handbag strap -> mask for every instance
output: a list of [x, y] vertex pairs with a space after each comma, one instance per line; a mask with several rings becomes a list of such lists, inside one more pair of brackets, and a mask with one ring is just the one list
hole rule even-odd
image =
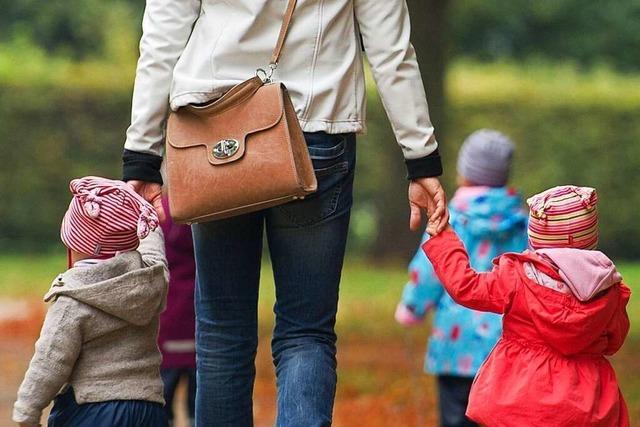
[[277, 43], [273, 51], [269, 67], [274, 69], [277, 65], [287, 34], [291, 21], [297, 1], [298, 0], [289, 0], [285, 13], [283, 21], [281, 26]]

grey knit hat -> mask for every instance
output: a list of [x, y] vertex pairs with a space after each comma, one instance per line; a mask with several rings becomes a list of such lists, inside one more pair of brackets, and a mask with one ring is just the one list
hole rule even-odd
[[459, 152], [458, 158], [457, 169], [460, 175], [474, 184], [497, 187], [506, 185], [509, 177], [512, 157], [515, 147], [510, 138], [498, 131], [490, 129], [481, 129], [474, 132], [466, 138]]

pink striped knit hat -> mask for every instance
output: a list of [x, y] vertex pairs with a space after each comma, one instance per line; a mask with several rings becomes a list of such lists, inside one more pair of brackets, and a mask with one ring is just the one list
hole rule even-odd
[[71, 250], [97, 258], [108, 258], [113, 256], [118, 252], [133, 250], [139, 246], [139, 240], [145, 237], [158, 226], [158, 218], [153, 206], [146, 201], [124, 182], [97, 177], [90, 176], [70, 181], [70, 188], [73, 198], [63, 220], [61, 228], [61, 238], [64, 244]]
[[571, 186], [558, 186], [533, 196], [527, 200], [530, 210], [528, 233], [530, 246], [534, 249], [562, 247], [566, 248], [587, 249], [591, 250], [597, 248], [598, 238], [597, 194], [595, 188]]

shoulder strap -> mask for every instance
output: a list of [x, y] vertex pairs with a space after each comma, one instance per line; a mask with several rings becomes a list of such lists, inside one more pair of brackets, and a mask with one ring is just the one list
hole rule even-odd
[[291, 21], [297, 1], [298, 0], [289, 0], [281, 27], [277, 43], [273, 51], [270, 63], [271, 67], [277, 65], [286, 37]]

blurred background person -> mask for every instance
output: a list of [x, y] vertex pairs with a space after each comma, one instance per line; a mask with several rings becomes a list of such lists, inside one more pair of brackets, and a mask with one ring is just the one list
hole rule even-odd
[[[173, 426], [175, 415], [173, 409], [176, 390], [182, 379], [186, 382], [186, 407], [190, 425], [194, 427], [196, 382], [194, 293], [195, 287], [195, 265], [191, 227], [187, 225], [175, 224], [169, 214], [165, 220], [160, 223], [165, 237], [166, 254], [170, 273], [170, 278], [166, 309], [160, 316], [160, 328], [158, 342], [163, 358], [161, 368], [161, 374], [164, 384], [165, 410], [169, 426]], [[165, 212], [169, 212], [168, 200], [165, 195], [162, 201]]]
[[[482, 313], [457, 305], [445, 290], [435, 274], [432, 266], [422, 250], [418, 250], [409, 267], [410, 280], [405, 287], [395, 315], [397, 321], [406, 326], [420, 324], [430, 310], [435, 311], [425, 364], [425, 371], [437, 376], [439, 399], [440, 426], [447, 427], [476, 426], [465, 415], [470, 389], [475, 375], [501, 334], [501, 316], [490, 313]], [[514, 146], [507, 136], [495, 130], [483, 129], [475, 132], [466, 139], [459, 152], [457, 169], [459, 187], [450, 203], [451, 224], [461, 238], [470, 255], [472, 265], [478, 271], [489, 271], [492, 267], [492, 259], [506, 252], [519, 252], [527, 248], [527, 215], [523, 208], [520, 194], [507, 186], [513, 156]]]

